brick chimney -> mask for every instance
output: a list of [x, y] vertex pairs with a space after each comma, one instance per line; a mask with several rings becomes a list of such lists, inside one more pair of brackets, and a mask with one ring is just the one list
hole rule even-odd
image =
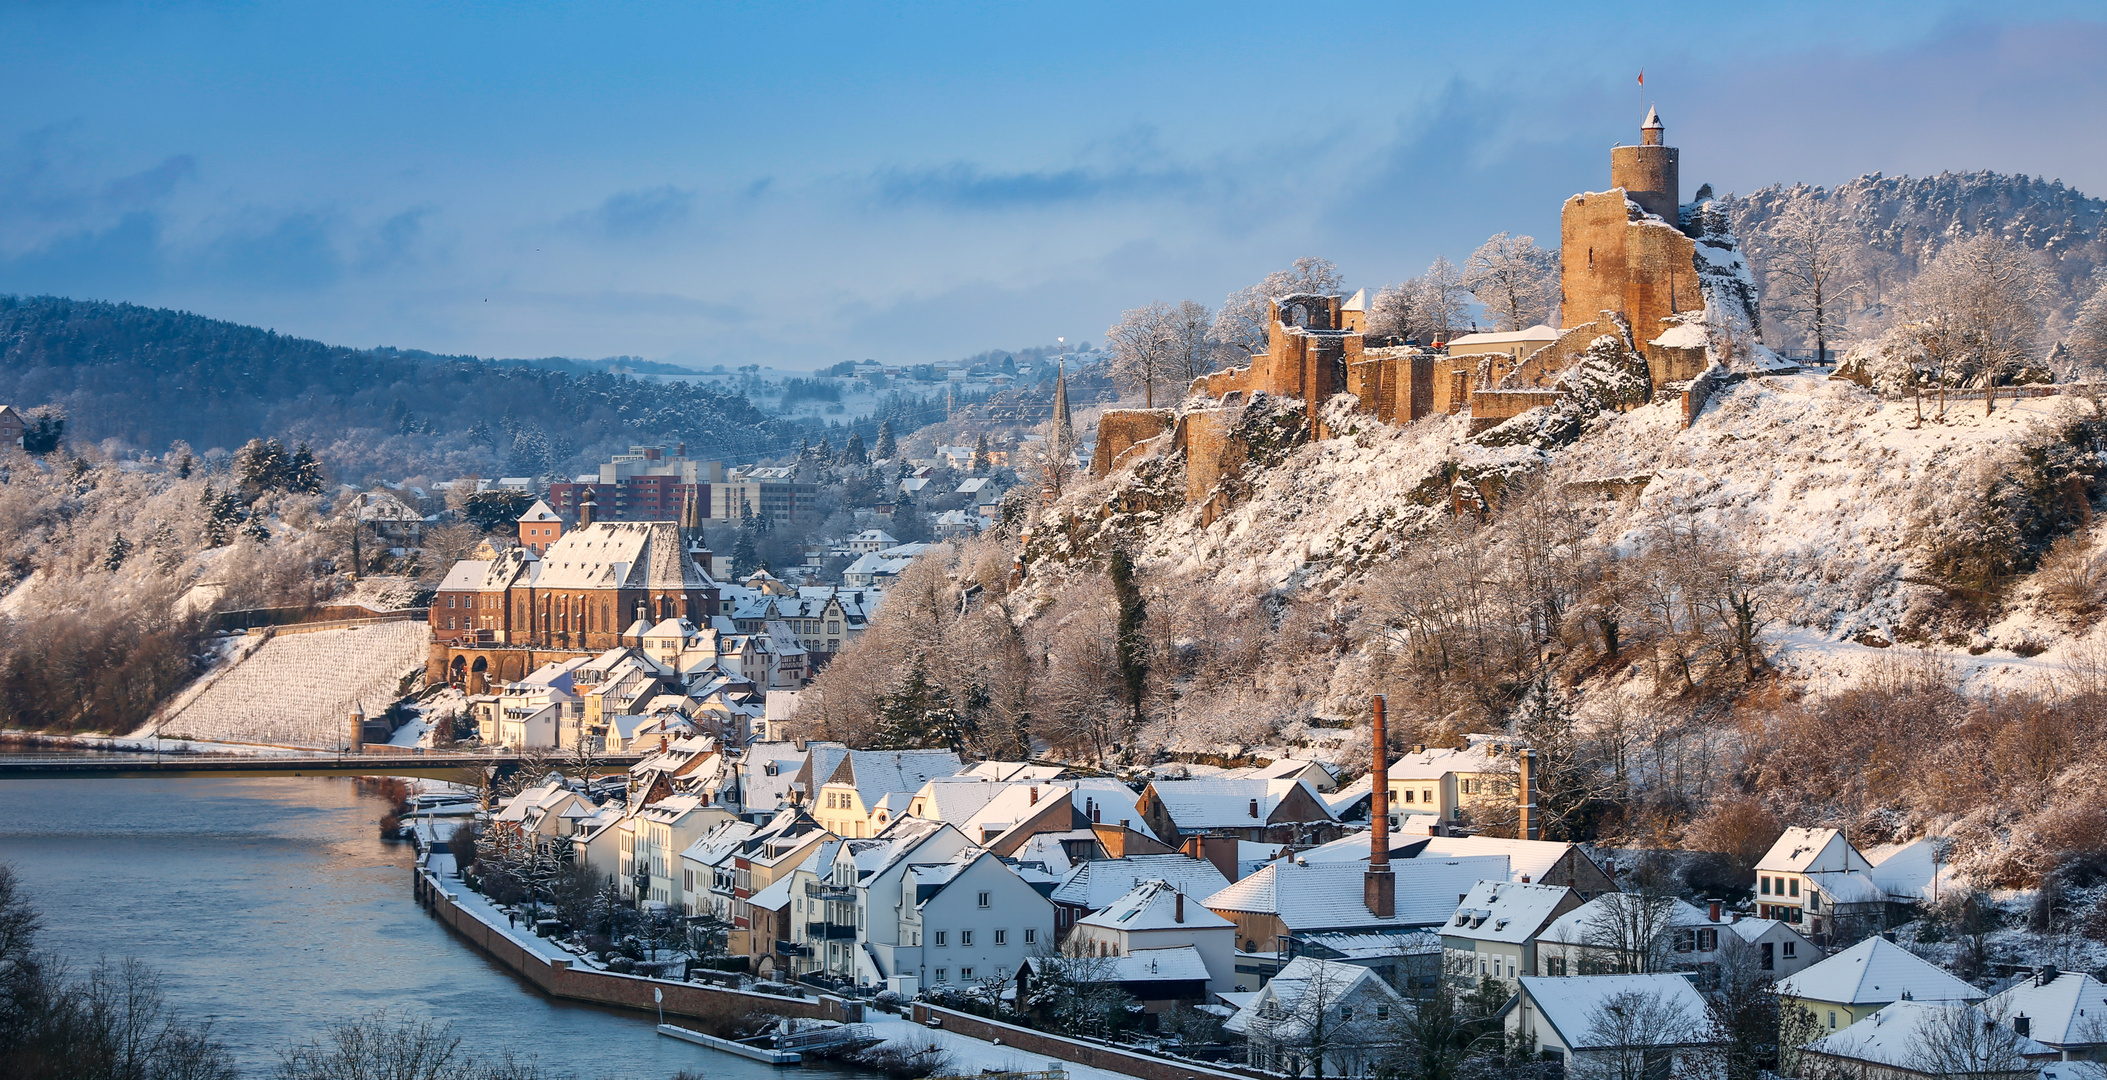
[[1238, 841], [1235, 837], [1193, 836], [1184, 839], [1179, 850], [1192, 858], [1211, 863], [1228, 881], [1238, 881]]
[[1175, 892], [1174, 922], [1181, 924], [1185, 922], [1185, 905], [1182, 890]]
[[1372, 916], [1385, 919], [1393, 917], [1395, 912], [1395, 878], [1389, 863], [1386, 703], [1383, 695], [1375, 695], [1372, 700], [1372, 749], [1373, 753], [1369, 868], [1364, 877], [1364, 901]]
[[1519, 803], [1518, 838], [1528, 840], [1539, 839], [1540, 824], [1538, 819], [1535, 776], [1536, 752], [1533, 748], [1523, 748], [1518, 752], [1519, 785], [1518, 795]]
[[1715, 898], [1708, 900], [1708, 909], [1709, 921], [1716, 923], [1721, 921], [1722, 909], [1722, 900]]
[[576, 512], [580, 529], [591, 526], [594, 522], [594, 515], [596, 508], [596, 496], [592, 487], [584, 486], [580, 493]]

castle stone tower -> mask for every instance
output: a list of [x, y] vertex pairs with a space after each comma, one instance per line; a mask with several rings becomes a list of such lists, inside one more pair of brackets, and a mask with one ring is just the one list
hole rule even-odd
[[1677, 225], [1680, 205], [1679, 182], [1679, 150], [1664, 145], [1664, 127], [1656, 111], [1650, 108], [1641, 130], [1642, 144], [1635, 146], [1620, 146], [1612, 149], [1611, 186], [1625, 189], [1627, 197], [1647, 211], [1658, 216], [1671, 225]]

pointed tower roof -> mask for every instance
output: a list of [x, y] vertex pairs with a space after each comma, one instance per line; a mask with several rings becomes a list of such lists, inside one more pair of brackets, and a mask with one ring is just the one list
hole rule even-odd
[[1657, 109], [1649, 105], [1649, 112], [1642, 126], [1642, 130], [1664, 130], [1664, 125], [1658, 115]]
[[1064, 453], [1072, 450], [1076, 444], [1072, 424], [1072, 420], [1065, 380], [1065, 360], [1058, 367], [1053, 407], [1052, 426], [1049, 434], [1051, 443], [1060, 452]]

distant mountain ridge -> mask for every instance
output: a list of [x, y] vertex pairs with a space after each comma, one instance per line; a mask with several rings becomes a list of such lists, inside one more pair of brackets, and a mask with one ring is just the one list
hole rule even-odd
[[391, 348], [351, 349], [179, 311], [55, 297], [0, 296], [0, 402], [24, 406], [58, 403], [69, 411], [68, 437], [74, 442], [116, 440], [122, 445], [158, 453], [180, 439], [199, 450], [234, 448], [259, 435], [312, 442], [339, 478], [543, 470], [637, 442], [686, 442], [691, 453], [742, 461], [795, 449], [808, 424], [764, 415], [743, 396], [699, 384], [642, 382], [587, 368], [607, 362], [562, 361], [494, 361]]

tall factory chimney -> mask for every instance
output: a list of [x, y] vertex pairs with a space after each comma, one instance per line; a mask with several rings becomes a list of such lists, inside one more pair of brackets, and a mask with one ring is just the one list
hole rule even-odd
[[1369, 868], [1365, 875], [1364, 894], [1365, 905], [1373, 916], [1384, 919], [1393, 918], [1395, 911], [1395, 878], [1389, 863], [1388, 793], [1387, 778], [1387, 741], [1385, 699], [1382, 694], [1372, 697], [1372, 763], [1371, 823]]

